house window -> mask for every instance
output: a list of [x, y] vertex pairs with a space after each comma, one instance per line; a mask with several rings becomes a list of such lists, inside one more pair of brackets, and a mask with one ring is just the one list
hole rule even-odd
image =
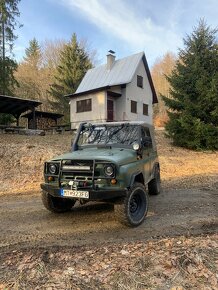
[[137, 86], [143, 88], [143, 77], [138, 75], [137, 76]]
[[143, 104], [143, 115], [149, 116], [148, 115], [148, 104]]
[[76, 102], [76, 106], [77, 110], [76, 111], [77, 113], [84, 112], [92, 111], [92, 100], [90, 99], [86, 99], [84, 100], [78, 101]]
[[131, 99], [131, 112], [133, 113], [137, 113], [137, 102], [136, 101], [132, 101]]

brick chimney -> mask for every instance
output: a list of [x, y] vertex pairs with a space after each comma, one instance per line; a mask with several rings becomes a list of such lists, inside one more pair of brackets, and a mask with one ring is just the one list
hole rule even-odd
[[107, 55], [107, 69], [110, 70], [111, 70], [115, 61], [115, 54], [114, 56], [115, 52], [111, 50], [107, 51], [110, 53], [108, 54]]

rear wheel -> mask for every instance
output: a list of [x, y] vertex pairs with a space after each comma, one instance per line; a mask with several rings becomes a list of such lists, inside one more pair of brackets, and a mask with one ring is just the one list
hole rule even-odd
[[44, 191], [42, 191], [42, 195], [41, 196], [43, 204], [47, 210], [51, 211], [52, 212], [58, 213], [70, 211], [70, 209], [74, 206], [75, 202], [75, 200], [67, 199], [56, 197], [54, 197], [48, 193]]
[[148, 191], [150, 195], [155, 195], [159, 194], [161, 190], [160, 179], [160, 169], [158, 165], [156, 166], [155, 167], [154, 177], [148, 184]]
[[115, 214], [117, 218], [121, 223], [132, 227], [140, 225], [143, 222], [148, 210], [148, 196], [144, 186], [140, 183], [136, 182], [128, 193], [120, 202], [115, 204], [114, 208], [115, 210]]

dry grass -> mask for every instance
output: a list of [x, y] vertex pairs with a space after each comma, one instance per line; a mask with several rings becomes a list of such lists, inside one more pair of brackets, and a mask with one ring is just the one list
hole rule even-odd
[[205, 188], [218, 189], [218, 152], [214, 152], [210, 151], [206, 152], [198, 152], [186, 149], [173, 146], [170, 142], [170, 140], [165, 137], [164, 131], [157, 131], [156, 136], [158, 151], [161, 167], [161, 176], [163, 183], [163, 187], [180, 188], [194, 188], [192, 187]]
[[[71, 135], [58, 135], [36, 136], [31, 137], [18, 135], [6, 134], [0, 134], [0, 156], [1, 160], [0, 167], [0, 184], [1, 182], [0, 194], [19, 193], [28, 193], [39, 190], [41, 181], [43, 183], [43, 165], [45, 161], [55, 156], [63, 153], [69, 151], [71, 142]], [[163, 187], [180, 188], [204, 187], [211, 188], [218, 188], [218, 156], [217, 152], [197, 152], [172, 146], [169, 139], [164, 137], [164, 131], [157, 131], [156, 136], [161, 167], [161, 176], [163, 183]]]

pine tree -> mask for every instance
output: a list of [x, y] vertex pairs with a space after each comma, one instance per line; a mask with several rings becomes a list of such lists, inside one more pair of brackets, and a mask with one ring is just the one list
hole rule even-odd
[[75, 92], [85, 74], [92, 66], [90, 59], [84, 48], [81, 47], [77, 39], [76, 34], [73, 34], [70, 42], [66, 44], [60, 54], [60, 60], [59, 64], [57, 68], [57, 73], [55, 77], [55, 82], [52, 84], [49, 92], [54, 99], [53, 105], [54, 109], [65, 114], [65, 116], [69, 117], [69, 101], [64, 95], [71, 94]]
[[0, 3], [0, 93], [9, 95], [13, 94], [13, 87], [17, 84], [14, 75], [14, 71], [16, 70], [17, 66], [16, 62], [11, 58], [11, 54], [16, 36], [14, 33], [14, 31], [18, 23], [16, 19], [20, 14], [18, 8], [18, 4], [21, 0], [1, 0]]
[[193, 33], [184, 40], [184, 49], [179, 50], [179, 59], [176, 64], [176, 66], [171, 75], [167, 78], [171, 86], [170, 97], [162, 96], [169, 109], [169, 121], [166, 126], [168, 136], [172, 138], [174, 144], [180, 146], [192, 149], [218, 149], [218, 47], [216, 39], [217, 29], [212, 29], [202, 20], [200, 19], [198, 27], [194, 28]]
[[40, 66], [41, 66], [42, 56], [41, 49], [39, 44], [35, 37], [33, 39], [29, 41], [29, 46], [25, 51], [26, 56], [24, 57], [24, 61], [28, 64], [32, 66], [35, 70], [39, 70]]
[[[13, 90], [17, 83], [14, 76], [14, 73], [17, 67], [17, 63], [12, 59], [11, 54], [13, 49], [13, 45], [16, 38], [14, 31], [18, 23], [16, 19], [20, 14], [18, 8], [18, 4], [21, 0], [1, 0], [0, 3], [0, 94], [7, 95], [13, 95]], [[13, 121], [12, 115], [4, 114], [0, 114], [0, 123], [5, 124], [9, 123]]]

